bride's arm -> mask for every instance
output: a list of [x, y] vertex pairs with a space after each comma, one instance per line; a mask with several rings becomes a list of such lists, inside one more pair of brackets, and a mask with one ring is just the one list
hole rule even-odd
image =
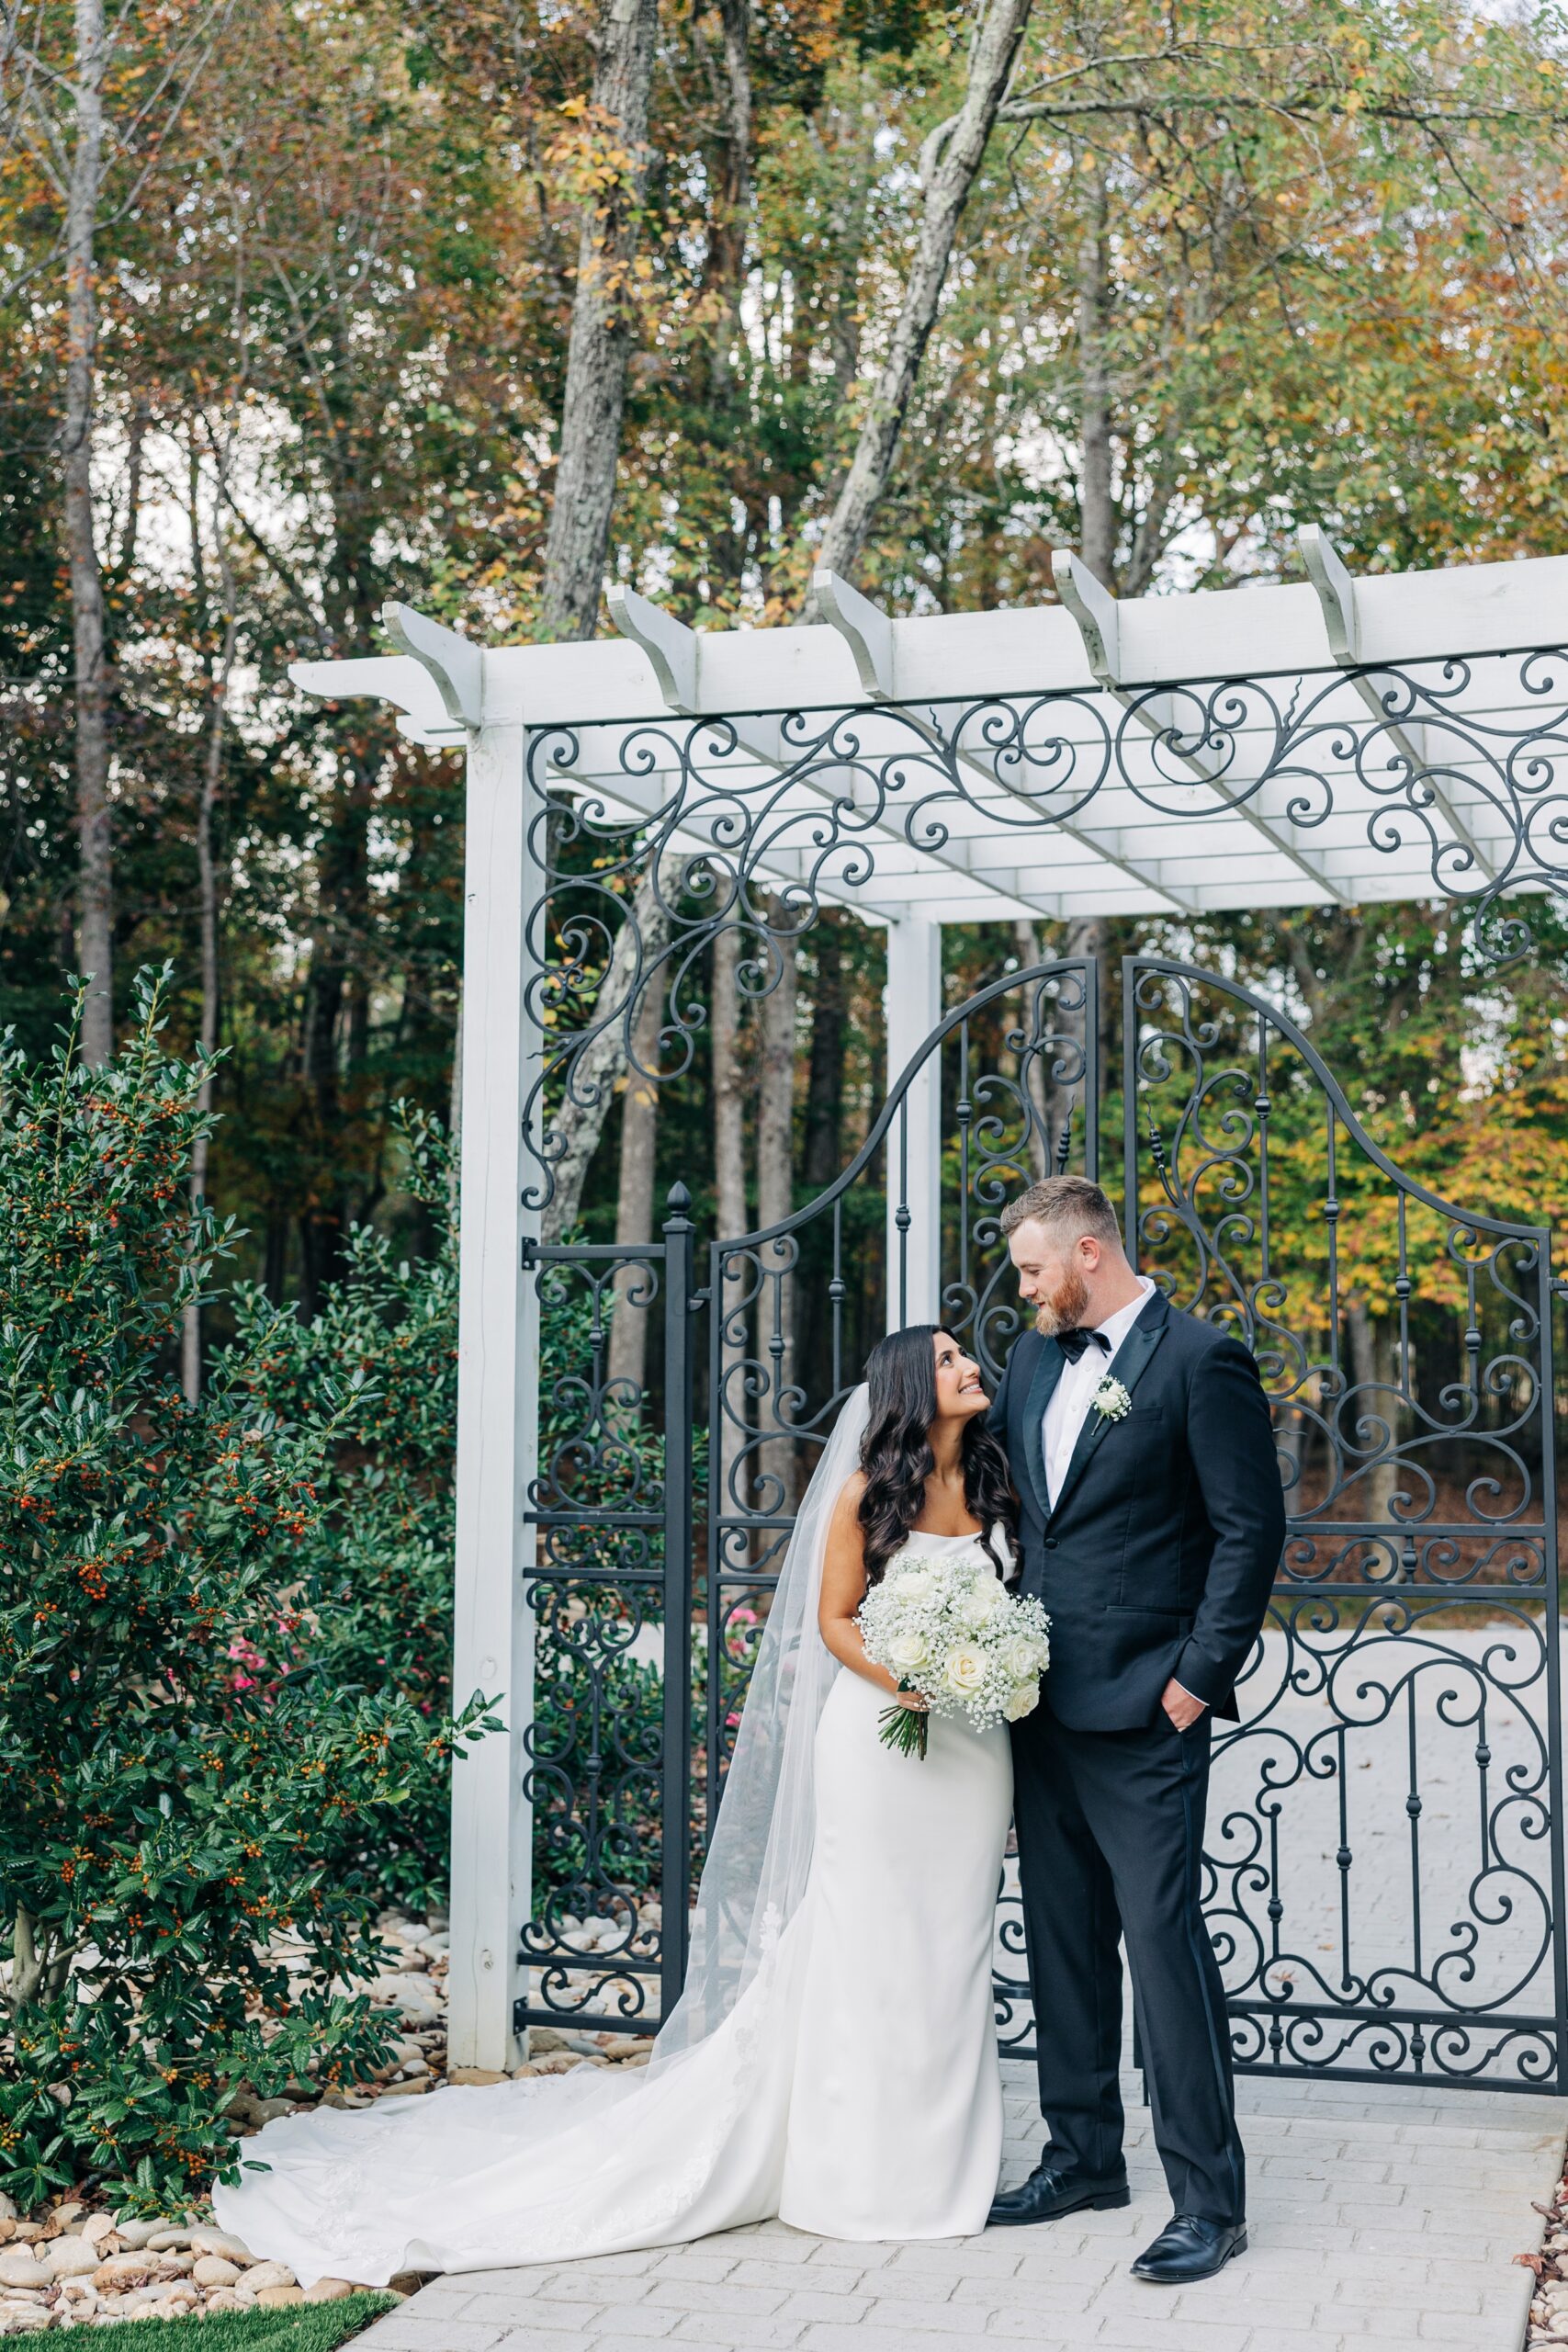
[[906, 1706], [922, 1712], [926, 1702], [916, 1693], [900, 1693], [891, 1674], [867, 1657], [855, 1617], [866, 1589], [863, 1532], [858, 1520], [858, 1508], [866, 1480], [859, 1473], [840, 1491], [830, 1523], [823, 1566], [818, 1611], [819, 1629], [826, 1646], [840, 1663]]

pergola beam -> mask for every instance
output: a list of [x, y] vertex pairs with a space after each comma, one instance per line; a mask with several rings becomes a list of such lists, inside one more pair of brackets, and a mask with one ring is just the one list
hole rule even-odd
[[1389, 718], [1370, 675], [1361, 664], [1360, 634], [1354, 578], [1320, 526], [1305, 526], [1296, 535], [1304, 566], [1322, 607], [1330, 652], [1364, 705], [1377, 718], [1392, 748], [1409, 763], [1412, 775], [1420, 775], [1458, 840], [1470, 851], [1480, 871], [1489, 882], [1496, 879], [1496, 869], [1449, 794], [1429, 771], [1424, 747], [1418, 750], [1407, 729]]
[[[1046, 820], [1055, 831], [1089, 849], [1105, 865], [1122, 873], [1178, 912], [1197, 912], [1195, 901], [1154, 876], [1145, 865], [1110, 848], [1102, 836], [1041, 808], [1037, 799], [1021, 789], [995, 765], [968, 747], [955, 750], [933, 714], [922, 718], [910, 702], [898, 702], [906, 721], [924, 734], [932, 745], [1037, 817]], [[877, 606], [829, 571], [818, 571], [813, 574], [813, 587], [818, 608], [828, 625], [836, 628], [850, 645], [863, 690], [875, 701], [895, 701], [895, 639], [891, 619]], [[1033, 911], [1047, 912], [1046, 907], [1024, 892], [1015, 892]]]
[[[1118, 602], [1066, 556], [1056, 564], [1064, 603], [981, 614], [892, 618], [845, 582], [817, 582], [826, 626], [691, 630], [629, 590], [613, 594], [625, 636], [581, 644], [484, 648], [404, 605], [385, 609], [393, 652], [293, 668], [299, 683], [324, 697], [374, 696], [390, 703], [412, 741], [454, 747], [504, 723], [532, 733], [560, 728], [560, 781], [653, 816], [683, 783], [688, 808], [670, 810], [672, 845], [725, 847], [702, 817], [734, 775], [739, 802], [774, 812], [751, 846], [749, 863], [784, 884], [804, 881], [880, 921], [939, 902], [942, 876], [954, 882], [951, 920], [1077, 913], [1096, 892], [1128, 913], [1282, 901], [1281, 892], [1343, 903], [1449, 890], [1478, 896], [1506, 871], [1518, 889], [1556, 888], [1559, 864], [1547, 833], [1526, 823], [1567, 761], [1549, 673], [1528, 650], [1568, 641], [1568, 559], [1541, 558], [1353, 580], [1321, 532], [1305, 533], [1303, 581]], [[818, 864], [809, 811], [827, 810], [846, 851], [855, 832], [878, 871], [852, 885]], [[672, 710], [737, 729], [713, 757], [672, 733], [668, 763], [656, 750], [661, 717]], [[614, 730], [645, 724], [660, 774], [633, 778], [619, 769]], [[950, 839], [929, 846], [901, 815], [925, 789], [923, 760], [934, 783], [932, 833], [950, 821]], [[1202, 717], [1231, 686], [1257, 700], [1237, 718]], [[840, 712], [861, 742], [841, 764], [833, 753]], [[782, 731], [786, 711], [826, 713], [820, 729]]]
[[[671, 710], [700, 716], [702, 636], [632, 590], [611, 585], [605, 595], [616, 629], [648, 654], [661, 693]], [[892, 635], [889, 618], [834, 574], [818, 571], [813, 581], [829, 627], [846, 638], [863, 688], [874, 702], [892, 701], [884, 680], [891, 672]], [[1054, 819], [985, 761], [962, 752], [958, 761], [992, 786], [1004, 790], [1059, 832], [1080, 842], [1178, 911], [1196, 911], [1194, 907], [1144, 869], [1109, 851], [1085, 829]], [[785, 749], [767, 743], [757, 727], [731, 718], [739, 742], [751, 758], [786, 776], [795, 766]], [[900, 719], [948, 758], [953, 749], [941, 728], [906, 704], [898, 705]], [[959, 844], [951, 840], [939, 848], [918, 847], [921, 858], [968, 876], [970, 868]], [[1010, 894], [1025, 910], [1058, 921], [1059, 907], [1021, 879], [1021, 886]], [[897, 826], [877, 823], [857, 838], [908, 846]], [[830, 808], [836, 797], [826, 783], [806, 774], [798, 778], [801, 787]]]
[[1134, 690], [1122, 684], [1117, 599], [1075, 554], [1058, 549], [1052, 557], [1053, 575], [1063, 603], [1077, 624], [1095, 680], [1187, 770], [1195, 783], [1217, 794], [1228, 813], [1240, 819], [1328, 899], [1343, 905], [1350, 902], [1349, 896], [1326, 875], [1320, 864], [1281, 833], [1255, 806], [1238, 800], [1196, 756], [1180, 750], [1169, 741], [1169, 722], [1159, 718], [1159, 699], [1146, 689]]

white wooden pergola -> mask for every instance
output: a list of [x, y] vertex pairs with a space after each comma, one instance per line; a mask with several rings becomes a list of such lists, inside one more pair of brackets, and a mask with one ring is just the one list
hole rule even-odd
[[[455, 1773], [450, 2063], [489, 2069], [511, 2063], [520, 1923], [529, 1916], [531, 1820], [523, 1792], [532, 1688], [532, 1624], [523, 1599], [533, 1539], [525, 1517], [536, 1454], [537, 1304], [523, 1255], [537, 1222], [542, 1031], [537, 1019], [539, 783], [661, 829], [661, 846], [707, 855], [733, 842], [736, 807], [768, 809], [752, 842], [753, 872], [776, 888], [806, 888], [887, 927], [887, 1069], [910, 1063], [941, 1014], [941, 926], [1026, 916], [1200, 916], [1204, 910], [1449, 897], [1478, 903], [1568, 887], [1568, 557], [1354, 579], [1321, 533], [1303, 532], [1305, 582], [1118, 602], [1069, 554], [1055, 559], [1059, 605], [981, 614], [896, 619], [829, 574], [816, 582], [823, 621], [810, 627], [693, 631], [628, 589], [608, 592], [617, 637], [583, 644], [482, 648], [401, 605], [386, 608], [395, 654], [297, 664], [290, 675], [312, 695], [385, 701], [412, 742], [468, 751], [455, 1693], [502, 1693], [507, 1726]], [[937, 1312], [939, 1114], [934, 1062], [909, 1093], [910, 1318]]]

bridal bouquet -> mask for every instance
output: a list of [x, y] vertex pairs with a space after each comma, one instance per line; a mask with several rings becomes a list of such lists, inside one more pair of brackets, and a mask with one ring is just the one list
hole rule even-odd
[[[919, 1692], [931, 1713], [965, 1715], [976, 1730], [1027, 1715], [1039, 1702], [1039, 1678], [1049, 1663], [1049, 1619], [1038, 1600], [1008, 1594], [987, 1556], [904, 1553], [863, 1599], [856, 1617], [867, 1657], [897, 1677], [901, 1690]], [[929, 1713], [894, 1705], [880, 1716], [880, 1737], [886, 1746], [926, 1757]]]

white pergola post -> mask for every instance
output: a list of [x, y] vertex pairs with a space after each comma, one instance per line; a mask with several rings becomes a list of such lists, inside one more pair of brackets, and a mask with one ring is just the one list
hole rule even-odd
[[532, 1721], [534, 1624], [524, 1596], [534, 1536], [524, 1521], [537, 1452], [538, 1334], [536, 1281], [522, 1270], [525, 1238], [537, 1234], [537, 1212], [523, 1210], [521, 1197], [538, 1170], [524, 1154], [524, 1101], [538, 1071], [540, 1045], [525, 1004], [527, 925], [541, 887], [528, 838], [522, 726], [481, 727], [469, 739], [466, 826], [454, 1703], [462, 1705], [476, 1689], [497, 1698], [505, 1727], [456, 1766], [453, 1783], [448, 2065], [500, 2071], [516, 2060], [513, 2004], [523, 1987], [517, 1956], [521, 1926], [531, 1915], [531, 1808], [524, 1796], [525, 1737]]
[[[887, 1329], [939, 1320], [941, 1286], [941, 1056], [931, 1054], [907, 1091], [905, 1114], [896, 1114], [886, 1138], [887, 1227]], [[888, 1084], [891, 1089], [942, 1015], [941, 923], [912, 913], [887, 925], [887, 983], [885, 1002]], [[907, 1231], [899, 1209], [908, 1211]]]

